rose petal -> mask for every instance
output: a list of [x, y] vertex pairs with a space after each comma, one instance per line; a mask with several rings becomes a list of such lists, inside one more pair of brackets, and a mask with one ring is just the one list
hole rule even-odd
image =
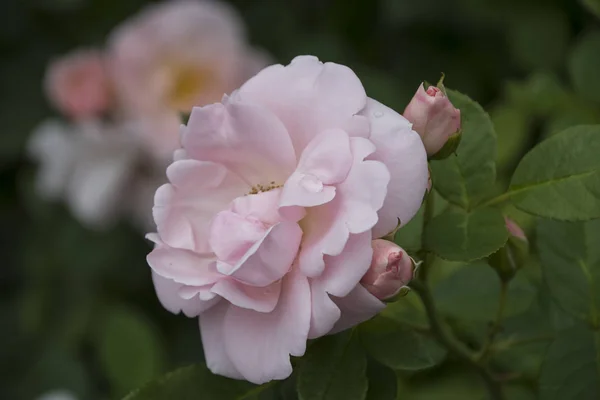
[[224, 329], [224, 320], [228, 309], [232, 307], [228, 302], [223, 301], [201, 314], [199, 320], [199, 324], [207, 367], [214, 373], [235, 379], [245, 379], [234, 365], [226, 351], [224, 339], [225, 330]]
[[352, 291], [369, 269], [371, 262], [373, 252], [371, 244], [371, 231], [351, 235], [350, 236], [341, 254], [336, 256], [324, 256], [326, 267], [322, 275], [314, 280], [320, 281], [324, 290], [333, 295], [339, 297], [343, 297]]
[[212, 307], [219, 302], [220, 298], [216, 297], [208, 301], [203, 301], [197, 296], [185, 299], [179, 295], [180, 289], [185, 286], [163, 277], [152, 271], [152, 278], [157, 296], [163, 307], [172, 313], [177, 314], [182, 311], [187, 317], [192, 317], [196, 316]]
[[257, 242], [227, 274], [242, 282], [252, 285], [264, 287], [280, 279], [289, 271], [296, 256], [302, 236], [302, 230], [298, 224], [292, 222], [284, 221], [270, 228], [266, 233], [263, 239]]
[[342, 128], [351, 136], [368, 136], [368, 125], [364, 117], [355, 115], [366, 105], [366, 93], [356, 74], [348, 67], [332, 63], [322, 63], [314, 56], [298, 56], [288, 66], [276, 65], [266, 68], [248, 81], [240, 88], [236, 95], [245, 101], [256, 102], [274, 111], [289, 131], [297, 156], [301, 154], [306, 146], [317, 134], [331, 128]]
[[194, 108], [182, 139], [183, 146], [190, 157], [201, 160], [218, 162], [242, 177], [250, 187], [259, 184], [267, 185], [272, 181], [282, 184], [293, 171], [296, 165], [296, 158], [288, 132], [279, 119], [269, 110], [258, 105], [245, 103], [229, 98], [224, 104], [218, 103], [200, 108]]
[[386, 193], [389, 180], [389, 173], [384, 165], [377, 161], [362, 161], [365, 157], [375, 150], [374, 146], [367, 140], [362, 138], [351, 138], [350, 143], [354, 158], [353, 166], [344, 182], [338, 185], [335, 199], [324, 205], [309, 209], [302, 223], [304, 233], [302, 247], [299, 256], [299, 265], [304, 274], [310, 277], [315, 277], [321, 274], [325, 266], [323, 255], [337, 256], [341, 253], [351, 233], [356, 234], [368, 231], [377, 223], [377, 210], [382, 206]]
[[147, 256], [147, 261], [153, 271], [165, 278], [171, 279], [179, 283], [192, 286], [200, 286], [214, 283], [221, 275], [216, 271], [215, 264], [215, 258], [210, 254], [199, 254], [186, 250], [158, 246]]
[[341, 310], [341, 316], [329, 334], [333, 334], [355, 326], [371, 318], [385, 308], [385, 304], [367, 291], [362, 285], [358, 284], [348, 295], [342, 298], [331, 298]]
[[347, 177], [352, 164], [353, 157], [350, 148], [349, 138], [346, 132], [339, 129], [330, 129], [316, 136], [307, 146], [302, 153], [297, 169], [285, 183], [280, 202], [280, 207], [293, 206], [311, 207], [326, 203], [332, 200], [335, 195], [335, 188], [331, 186], [323, 186], [340, 183]]
[[377, 149], [368, 159], [382, 161], [390, 172], [391, 177], [386, 198], [382, 208], [378, 212], [378, 222], [373, 229], [373, 238], [383, 237], [395, 229], [399, 218], [402, 226], [409, 222], [419, 209], [427, 186], [428, 177], [427, 156], [422, 142], [418, 134], [411, 129], [411, 124], [403, 117], [389, 108], [374, 100], [369, 99], [366, 107], [361, 114], [367, 116], [371, 123], [371, 133], [370, 140], [376, 145]]
[[263, 313], [270, 313], [275, 307], [279, 298], [281, 290], [281, 281], [278, 281], [266, 287], [258, 287], [246, 285], [231, 279], [222, 279], [211, 288], [212, 292], [217, 294], [224, 298], [235, 306]]
[[158, 189], [155, 195], [155, 204], [153, 208], [153, 214], [159, 234], [164, 242], [173, 247], [187, 249], [202, 253], [210, 251], [208, 240], [209, 224], [214, 215], [225, 208], [235, 198], [244, 194], [247, 190], [247, 186], [235, 175], [230, 172], [223, 166], [215, 163], [187, 159], [176, 161], [168, 167], [167, 172], [171, 184], [165, 184]]
[[289, 355], [300, 356], [304, 354], [306, 347], [306, 342], [310, 324], [310, 290], [307, 279], [296, 270], [291, 271], [284, 279], [280, 298], [276, 308], [270, 313], [262, 313], [233, 306], [229, 308], [225, 317], [224, 326], [224, 337], [226, 352], [233, 364], [245, 379], [256, 384], [261, 384], [274, 379], [285, 379], [291, 374], [292, 368]]
[[323, 282], [321, 281], [310, 279], [311, 297], [311, 312], [310, 329], [308, 334], [308, 338], [311, 339], [317, 338], [325, 335], [330, 331], [341, 316], [341, 312], [337, 305], [333, 302], [324, 288]]

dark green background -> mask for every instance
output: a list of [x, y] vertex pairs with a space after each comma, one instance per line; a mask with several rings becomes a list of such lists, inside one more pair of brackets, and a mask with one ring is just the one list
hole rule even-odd
[[[42, 92], [42, 80], [47, 60], [81, 46], [102, 46], [110, 29], [140, 9], [146, 2], [135, 0], [4, 0], [0, 6], [0, 255], [0, 399], [31, 399], [47, 390], [65, 388], [85, 399], [117, 398], [156, 374], [203, 359], [196, 321], [170, 315], [157, 302], [144, 256], [150, 249], [142, 234], [124, 224], [108, 232], [92, 232], [81, 227], [61, 204], [48, 204], [37, 198], [31, 187], [36, 168], [24, 155], [23, 149], [33, 127], [53, 113]], [[231, 0], [246, 21], [250, 43], [268, 50], [279, 62], [286, 63], [297, 54], [314, 54], [325, 60], [347, 64], [357, 72], [370, 95], [401, 112], [421, 81], [437, 81], [443, 71], [446, 75], [446, 85], [469, 95], [490, 110], [498, 135], [498, 169], [506, 179], [522, 154], [540, 139], [572, 124], [600, 122], [600, 21], [576, 0]], [[415, 377], [416, 381], [429, 379], [427, 375]]]

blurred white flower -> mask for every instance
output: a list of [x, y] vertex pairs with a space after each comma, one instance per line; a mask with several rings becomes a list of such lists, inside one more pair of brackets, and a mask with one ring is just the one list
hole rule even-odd
[[29, 154], [40, 163], [36, 185], [40, 195], [50, 199], [64, 199], [77, 219], [87, 226], [95, 228], [101, 228], [110, 225], [132, 196], [130, 182], [135, 179], [136, 170], [142, 156], [136, 140], [120, 127], [107, 125], [96, 121], [69, 125], [53, 120], [42, 123], [33, 134], [29, 143]]

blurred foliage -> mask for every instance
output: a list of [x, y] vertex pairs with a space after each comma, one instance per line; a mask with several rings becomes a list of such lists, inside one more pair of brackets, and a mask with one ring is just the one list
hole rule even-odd
[[[102, 46], [112, 27], [144, 6], [143, 0], [4, 0], [0, 6], [0, 243], [4, 260], [0, 273], [0, 343], [0, 399], [32, 399], [52, 389], [67, 389], [81, 399], [116, 399], [160, 373], [204, 360], [196, 321], [164, 312], [155, 297], [145, 255], [150, 247], [131, 226], [119, 226], [107, 232], [90, 232], [79, 225], [61, 205], [41, 202], [32, 190], [33, 166], [23, 152], [30, 130], [52, 112], [43, 97], [43, 74], [47, 61], [76, 47]], [[277, 61], [286, 62], [299, 53], [309, 53], [353, 67], [370, 95], [401, 112], [422, 80], [436, 81], [444, 71], [447, 84], [489, 108], [498, 140], [495, 165], [500, 183], [498, 191], [506, 187], [519, 159], [538, 142], [571, 125], [600, 123], [600, 2], [596, 0], [419, 0], [231, 0], [244, 17], [251, 42], [271, 52]], [[578, 251], [577, 243], [590, 243], [591, 227], [576, 224], [559, 230], [554, 222], [544, 222], [535, 233], [532, 222], [514, 209], [507, 210], [528, 228], [530, 239], [540, 235], [539, 245], [559, 253], [543, 266], [551, 279], [546, 290], [531, 291], [543, 286], [535, 255], [510, 289], [514, 294], [493, 361], [497, 368], [517, 375], [507, 391], [509, 400], [536, 399], [534, 380], [541, 374], [541, 394], [549, 399], [598, 393], [593, 355], [599, 352], [597, 339], [564, 311], [579, 317], [589, 314], [587, 297], [598, 290], [586, 286], [582, 274], [580, 286], [566, 286], [556, 265], [560, 259]], [[331, 376], [332, 388], [350, 398], [359, 391], [371, 399], [394, 399], [396, 389], [403, 399], [485, 399], [480, 381], [424, 337], [401, 324], [425, 325], [422, 307], [411, 293], [404, 301], [394, 303], [378, 318], [346, 336], [326, 339], [346, 342], [324, 347], [330, 354], [311, 347], [305, 361], [315, 368], [300, 368], [296, 383], [301, 393], [324, 390], [312, 381], [317, 373]], [[433, 278], [440, 283], [434, 288], [448, 322], [464, 342], [478, 345], [498, 288], [489, 271], [480, 268], [464, 277], [474, 265], [436, 260]], [[392, 347], [403, 352], [426, 347], [430, 358], [415, 358], [407, 368], [381, 347], [387, 332], [370, 329], [382, 319], [394, 320], [405, 336], [390, 338]], [[366, 370], [369, 386], [344, 359], [348, 352], [362, 352], [355, 344], [361, 339], [377, 360], [361, 355], [360, 372]], [[242, 398], [293, 398], [295, 381], [274, 385], [264, 393], [252, 393]], [[553, 392], [564, 366], [584, 374], [566, 394]], [[192, 398], [168, 392], [158, 381], [129, 399]], [[225, 389], [236, 396], [249, 388], [211, 380], [206, 398], [226, 398]], [[409, 250], [420, 248], [420, 219], [397, 234]], [[209, 373], [200, 366], [173, 373], [167, 379], [182, 379], [201, 386]], [[443, 211], [447, 206], [439, 197], [440, 218], [456, 218], [467, 211]], [[542, 369], [540, 364], [554, 330], [560, 332]], [[474, 185], [492, 186], [494, 165], [488, 166], [488, 175]], [[446, 162], [469, 168], [480, 163], [460, 159]], [[501, 345], [522, 340], [518, 349]], [[473, 317], [465, 321], [455, 318], [465, 313]], [[452, 193], [452, 188], [440, 186], [442, 194]], [[472, 144], [485, 145], [482, 135]], [[466, 286], [456, 297], [456, 285]], [[574, 352], [590, 357], [571, 358]], [[562, 303], [557, 306], [548, 291]], [[568, 143], [557, 143], [556, 152]]]

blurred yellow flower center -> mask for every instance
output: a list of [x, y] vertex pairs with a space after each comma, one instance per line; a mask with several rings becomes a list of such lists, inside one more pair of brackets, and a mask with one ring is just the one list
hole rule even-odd
[[210, 83], [212, 73], [209, 70], [196, 67], [179, 65], [172, 68], [173, 77], [168, 96], [168, 100], [171, 106], [179, 111], [189, 112], [193, 106], [199, 104], [194, 104], [200, 92], [207, 89], [206, 88]]

